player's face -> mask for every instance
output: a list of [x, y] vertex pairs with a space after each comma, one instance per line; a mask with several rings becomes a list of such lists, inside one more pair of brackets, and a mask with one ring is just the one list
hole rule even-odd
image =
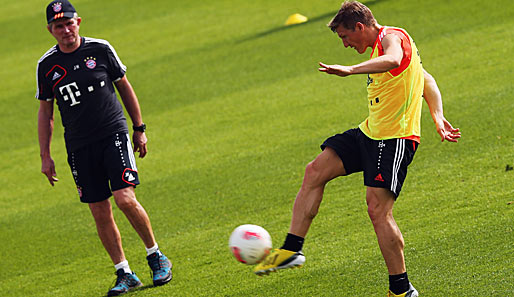
[[57, 41], [60, 47], [72, 48], [73, 47], [80, 43], [79, 31], [79, 27], [81, 20], [80, 18], [73, 18], [69, 19], [60, 19], [53, 22], [47, 28]]
[[364, 36], [363, 32], [357, 24], [355, 30], [347, 29], [342, 25], [340, 25], [336, 28], [336, 32], [341, 39], [345, 47], [351, 47], [355, 49], [360, 55], [365, 52], [367, 47], [364, 42]]

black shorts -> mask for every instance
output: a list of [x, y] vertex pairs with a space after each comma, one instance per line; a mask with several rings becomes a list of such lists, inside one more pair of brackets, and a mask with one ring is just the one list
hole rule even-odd
[[76, 151], [68, 153], [68, 160], [81, 202], [88, 203], [99, 202], [109, 198], [114, 191], [139, 184], [138, 174], [131, 142], [128, 134], [124, 133], [118, 133], [83, 147]]
[[371, 187], [385, 188], [393, 192], [396, 198], [398, 197], [407, 174], [407, 168], [413, 159], [418, 143], [413, 140], [403, 139], [374, 140], [367, 137], [360, 129], [355, 128], [328, 138], [321, 146], [322, 151], [327, 147], [333, 148], [342, 161], [347, 175], [357, 172], [363, 171], [364, 177], [364, 185]]

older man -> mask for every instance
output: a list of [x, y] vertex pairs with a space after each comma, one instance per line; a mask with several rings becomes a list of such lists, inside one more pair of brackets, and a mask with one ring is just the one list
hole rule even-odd
[[54, 100], [59, 108], [61, 114], [69, 165], [74, 179], [81, 202], [87, 203], [94, 218], [101, 241], [115, 265], [117, 277], [116, 285], [108, 292], [108, 296], [115, 296], [142, 285], [135, 273], [131, 271], [123, 251], [120, 233], [114, 220], [109, 199], [113, 195], [116, 203], [128, 219], [142, 240], [146, 248], [148, 263], [153, 273], [153, 285], [164, 285], [172, 279], [171, 263], [165, 255], [161, 253], [155, 240], [148, 215], [136, 198], [134, 189], [139, 183], [138, 173], [122, 105], [117, 98], [114, 86], [118, 90], [124, 105], [133, 123], [133, 136], [134, 148], [142, 159], [147, 153], [147, 140], [138, 99], [125, 74], [126, 69], [113, 48], [107, 41], [79, 36], [79, 30], [82, 20], [71, 3], [66, 0], [57, 0], [50, 3], [46, 9], [48, 30], [58, 43], [45, 53], [38, 62], [37, 73], [37, 92], [36, 96], [40, 103], [38, 115], [38, 131], [42, 169], [52, 186], [58, 181], [54, 163], [50, 151], [50, 144], [53, 130]]

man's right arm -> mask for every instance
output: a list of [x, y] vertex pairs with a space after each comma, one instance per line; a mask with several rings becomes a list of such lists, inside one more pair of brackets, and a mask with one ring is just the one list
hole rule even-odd
[[59, 180], [56, 177], [55, 165], [50, 152], [50, 145], [53, 132], [54, 118], [54, 110], [53, 101], [40, 100], [40, 106], [38, 112], [38, 135], [40, 150], [41, 161], [42, 163], [41, 172], [46, 175], [51, 185], [53, 186], [55, 182]]
[[383, 38], [382, 43], [384, 54], [374, 58], [352, 66], [334, 65], [327, 65], [320, 62], [320, 66], [319, 71], [344, 77], [356, 74], [369, 74], [387, 72], [400, 66], [401, 64], [404, 52], [401, 43], [401, 39], [397, 36], [393, 34], [388, 34]]

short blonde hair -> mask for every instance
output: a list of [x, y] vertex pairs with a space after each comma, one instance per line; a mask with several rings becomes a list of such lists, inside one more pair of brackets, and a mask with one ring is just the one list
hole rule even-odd
[[356, 1], [345, 1], [336, 15], [327, 25], [334, 33], [339, 25], [343, 25], [344, 28], [350, 30], [354, 30], [357, 23], [357, 21], [369, 27], [377, 23], [371, 11], [368, 7], [361, 3]]

